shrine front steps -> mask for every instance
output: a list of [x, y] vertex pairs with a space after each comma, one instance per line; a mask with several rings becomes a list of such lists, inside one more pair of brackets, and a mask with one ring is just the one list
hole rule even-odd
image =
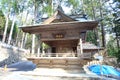
[[32, 58], [26, 58], [31, 61], [35, 64], [36, 64], [37, 68], [60, 68], [70, 70], [74, 69], [75, 70], [82, 70], [83, 65], [88, 64], [86, 63], [92, 60], [86, 59], [81, 59], [77, 57], [36, 57]]
[[[28, 76], [43, 77], [48, 77], [52, 78], [52, 79], [49, 80], [54, 80], [56, 79], [59, 80], [99, 80], [100, 78], [99, 76], [95, 75], [86, 74], [86, 73], [83, 68], [83, 65], [86, 64], [88, 64], [86, 63], [92, 61], [88, 59], [82, 59], [75, 57], [38, 57], [40, 58], [36, 57], [37, 58], [33, 57], [35, 58], [28, 58], [28, 60], [29, 60], [36, 64], [37, 66], [37, 68], [32, 72], [30, 74], [30, 71], [28, 75], [27, 73]], [[53, 78], [56, 78], [54, 79]]]

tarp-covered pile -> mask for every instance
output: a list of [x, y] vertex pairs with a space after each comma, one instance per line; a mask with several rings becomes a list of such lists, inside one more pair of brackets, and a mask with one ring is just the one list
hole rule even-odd
[[88, 67], [89, 69], [89, 70], [98, 75], [109, 75], [107, 76], [111, 75], [115, 76], [120, 77], [120, 72], [115, 69], [114, 67], [105, 65], [92, 65]]

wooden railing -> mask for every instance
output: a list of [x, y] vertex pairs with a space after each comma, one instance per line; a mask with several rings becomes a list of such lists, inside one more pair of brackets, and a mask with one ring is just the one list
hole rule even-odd
[[32, 56], [31, 54], [31, 57], [75, 57], [88, 58], [92, 58], [94, 54], [95, 53], [85, 53], [77, 55], [79, 54], [77, 53], [40, 53], [39, 56], [37, 54]]
[[41, 54], [37, 57], [77, 57], [77, 53], [39, 53]]

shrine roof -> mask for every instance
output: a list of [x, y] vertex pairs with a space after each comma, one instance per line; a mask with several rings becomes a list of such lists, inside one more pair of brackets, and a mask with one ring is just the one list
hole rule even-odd
[[80, 22], [82, 21], [77, 21], [74, 19], [68, 16], [61, 11], [59, 10], [58, 10], [53, 14], [54, 15], [44, 21], [42, 24], [36, 25], [28, 25], [20, 27], [23, 31], [24, 32], [30, 33], [33, 34], [39, 34], [40, 32], [49, 31], [63, 30], [67, 30], [69, 29], [73, 30], [71, 29], [84, 30], [92, 30], [97, 27], [98, 23], [97, 21], [88, 21]]
[[47, 24], [33, 25], [28, 26], [24, 26], [20, 27], [23, 31], [29, 33], [34, 33], [32, 34], [37, 33], [39, 33], [44, 31], [48, 31], [61, 30], [73, 29], [86, 30], [92, 30], [98, 26], [98, 22], [96, 21], [87, 21], [83, 22], [77, 21], [72, 21], [70, 22], [62, 22]]
[[72, 18], [69, 16], [68, 16], [59, 10], [58, 10], [53, 14], [54, 15], [45, 20], [42, 24], [47, 24], [61, 22], [65, 22], [76, 21], [76, 20]]

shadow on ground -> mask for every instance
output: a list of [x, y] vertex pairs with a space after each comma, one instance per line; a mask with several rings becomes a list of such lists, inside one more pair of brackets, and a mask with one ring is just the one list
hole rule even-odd
[[7, 66], [7, 68], [11, 71], [31, 71], [35, 69], [36, 67], [37, 66], [30, 61], [21, 61], [16, 63], [15, 63]]

